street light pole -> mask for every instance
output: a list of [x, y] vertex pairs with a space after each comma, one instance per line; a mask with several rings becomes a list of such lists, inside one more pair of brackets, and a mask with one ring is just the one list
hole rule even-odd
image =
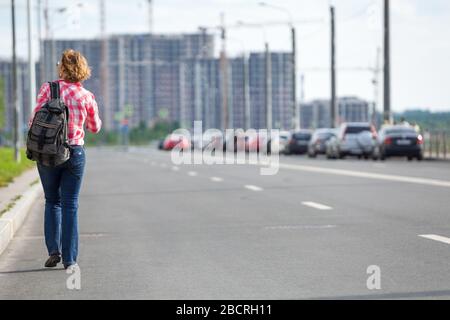
[[331, 22], [331, 101], [330, 106], [331, 110], [330, 115], [331, 113], [331, 128], [335, 128], [337, 124], [336, 117], [337, 110], [336, 87], [336, 53], [335, 40], [336, 36], [335, 31], [335, 10], [334, 6], [330, 6]]
[[28, 56], [29, 62], [28, 60], [29, 78], [29, 114], [31, 115], [33, 111], [36, 93], [36, 74], [34, 57], [33, 38], [33, 30], [32, 7], [32, 0], [27, 0], [27, 12], [28, 34]]
[[246, 54], [244, 52], [243, 57], [243, 69], [244, 75], [243, 73], [244, 83], [243, 87], [244, 95], [244, 122], [245, 130], [249, 130], [251, 126], [250, 115], [251, 111], [249, 110], [251, 109], [250, 105], [250, 101], [249, 72], [249, 62]]
[[384, 120], [388, 122], [392, 122], [391, 107], [391, 97], [390, 68], [390, 0], [385, 0], [384, 3]]
[[265, 96], [266, 116], [266, 129], [270, 132], [272, 129], [272, 80], [271, 55], [268, 42], [266, 42], [265, 47], [265, 74], [266, 72], [265, 81]]
[[16, 162], [21, 162], [20, 151], [20, 135], [19, 112], [19, 105], [17, 87], [17, 68], [16, 45], [16, 39], [15, 16], [15, 0], [11, 0], [12, 28], [12, 78], [12, 96], [14, 112], [13, 111], [14, 117], [14, 157]]
[[265, 2], [259, 2], [259, 6], [270, 8], [281, 11], [287, 14], [289, 23], [288, 24], [290, 28], [291, 37], [292, 53], [292, 75], [291, 73], [292, 79], [292, 102], [291, 100], [292, 107], [293, 121], [292, 125], [294, 130], [300, 130], [300, 107], [297, 101], [297, 59], [296, 36], [296, 30], [291, 12], [285, 8], [269, 4]]
[[222, 89], [222, 129], [225, 130], [229, 127], [229, 111], [228, 90], [229, 92], [228, 83], [228, 67], [227, 54], [226, 50], [227, 50], [226, 44], [227, 38], [227, 33], [225, 23], [225, 17], [223, 12], [221, 15], [221, 33], [222, 47], [220, 55], [220, 67], [221, 73], [220, 71], [222, 83], [221, 85]]
[[296, 29], [294, 25], [292, 23], [291, 27], [292, 43], [292, 102], [294, 110], [294, 128], [295, 130], [299, 130], [301, 126], [300, 125], [300, 106], [298, 102], [297, 101], [297, 60], [296, 37]]
[[42, 20], [41, 16], [42, 10], [42, 0], [38, 0], [38, 8], [37, 12], [38, 26], [38, 32], [39, 52], [39, 61], [40, 59], [39, 68], [39, 83], [43, 83], [45, 78], [44, 77], [44, 66], [43, 51], [43, 47], [42, 26]]

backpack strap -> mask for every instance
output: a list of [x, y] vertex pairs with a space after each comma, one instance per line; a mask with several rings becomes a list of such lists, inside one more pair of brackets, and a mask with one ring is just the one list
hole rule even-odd
[[67, 148], [71, 149], [71, 146], [69, 144], [68, 129], [69, 131], [68, 121], [69, 123], [69, 109], [66, 105], [65, 107], [66, 121], [65, 135], [65, 139], [64, 143]]
[[[48, 129], [47, 127], [43, 127], [40, 133], [39, 132], [38, 145], [38, 149], [39, 151], [43, 150], [43, 149], [45, 142], [46, 136]], [[50, 122], [53, 116], [54, 115], [50, 112], [49, 112], [46, 118], [45, 122]]]
[[51, 91], [51, 98], [52, 100], [61, 98], [60, 97], [60, 89], [59, 82], [49, 82], [50, 87]]

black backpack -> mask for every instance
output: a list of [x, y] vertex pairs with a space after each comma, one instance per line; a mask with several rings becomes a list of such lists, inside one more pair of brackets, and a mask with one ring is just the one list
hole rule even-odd
[[41, 109], [36, 112], [27, 136], [27, 155], [28, 159], [35, 161], [45, 166], [54, 167], [62, 164], [69, 160], [70, 156], [70, 147], [68, 143], [68, 131], [69, 109], [60, 98], [60, 90], [58, 82], [49, 82], [51, 93], [51, 97], [49, 101], [43, 105]]

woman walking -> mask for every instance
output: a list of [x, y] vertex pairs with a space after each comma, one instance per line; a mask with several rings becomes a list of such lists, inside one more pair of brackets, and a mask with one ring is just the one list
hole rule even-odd
[[[97, 104], [94, 95], [82, 86], [82, 82], [90, 77], [91, 71], [86, 58], [79, 52], [72, 50], [66, 50], [58, 63], [58, 72], [59, 80], [55, 81], [59, 86], [59, 98], [67, 107], [69, 112], [67, 137], [71, 158], [62, 164], [55, 166], [47, 166], [38, 161], [38, 169], [45, 195], [45, 215], [44, 224], [45, 240], [49, 256], [44, 267], [53, 268], [62, 260], [65, 269], [77, 267], [78, 243], [78, 200], [84, 172], [85, 163], [84, 138], [85, 134], [84, 127], [94, 133], [99, 133], [102, 123], [99, 117]], [[52, 99], [52, 89], [50, 83], [44, 83], [40, 89], [34, 114]]]

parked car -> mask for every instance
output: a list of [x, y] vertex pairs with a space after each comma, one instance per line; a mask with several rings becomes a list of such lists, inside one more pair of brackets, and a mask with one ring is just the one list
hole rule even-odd
[[306, 154], [308, 150], [308, 146], [309, 142], [310, 141], [312, 136], [312, 132], [308, 130], [299, 130], [301, 131], [294, 132], [291, 136], [287, 145], [286, 146], [284, 153], [289, 154]]
[[169, 151], [175, 148], [176, 147], [183, 148], [181, 149], [185, 150], [190, 148], [190, 144], [189, 139], [182, 135], [176, 134], [171, 134], [167, 136], [167, 137], [164, 141], [163, 148], [164, 150]]
[[262, 150], [266, 150], [267, 147], [264, 145], [268, 142], [266, 134], [262, 134], [259, 132], [254, 135], [249, 135], [251, 136], [246, 137], [246, 151], [249, 152], [259, 152]]
[[258, 132], [255, 136], [246, 136], [246, 150], [249, 152], [259, 152], [261, 151], [269, 153], [267, 154], [275, 153], [279, 154], [280, 153], [285, 153], [287, 144], [288, 144], [291, 134], [287, 131], [280, 131], [277, 136], [268, 135], [267, 133], [262, 133]]
[[245, 152], [248, 150], [248, 146], [249, 137], [244, 134], [245, 133], [240, 133], [236, 132], [236, 133], [230, 136], [226, 137], [224, 142], [223, 143], [223, 151], [226, 152]]
[[276, 141], [272, 140], [270, 142], [270, 152], [278, 153], [281, 154], [285, 153], [287, 145], [288, 145], [291, 135], [292, 134], [288, 131], [281, 131], [280, 130], [278, 139]]
[[374, 148], [376, 144], [377, 133], [374, 127], [368, 123], [344, 123], [339, 128], [337, 136], [331, 137], [326, 144], [326, 154], [328, 159], [335, 159], [337, 158], [342, 159], [348, 156], [356, 156], [359, 158], [363, 157], [367, 159], [373, 155]]
[[314, 158], [319, 154], [326, 154], [326, 144], [332, 137], [336, 137], [337, 135], [337, 130], [328, 128], [326, 129], [318, 129], [314, 132], [310, 141], [308, 145], [308, 156], [312, 158]]
[[158, 141], [158, 149], [160, 150], [164, 150], [164, 143], [165, 139], [162, 139]]
[[398, 125], [396, 126], [390, 126], [382, 128], [379, 133], [373, 156], [374, 160], [380, 159], [383, 160], [390, 157], [407, 157], [410, 161], [415, 158], [420, 161], [423, 159], [423, 147], [424, 141], [423, 136], [418, 133], [413, 127], [409, 126]]
[[195, 141], [195, 148], [199, 149], [200, 150], [221, 150], [223, 147], [223, 138], [221, 133], [217, 132], [210, 132], [206, 131], [203, 135], [201, 141]]

